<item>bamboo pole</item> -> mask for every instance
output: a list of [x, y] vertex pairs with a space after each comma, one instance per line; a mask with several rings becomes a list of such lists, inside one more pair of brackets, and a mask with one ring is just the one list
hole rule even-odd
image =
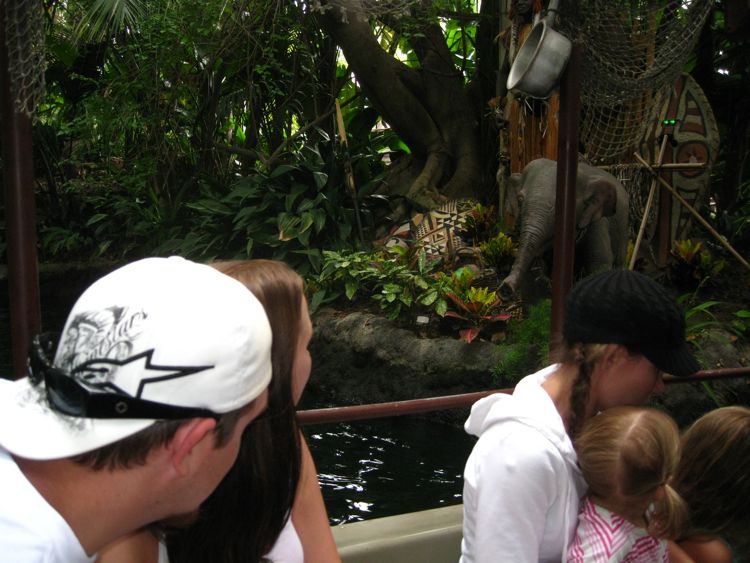
[[693, 162], [689, 163], [667, 163], [656, 165], [652, 165], [654, 170], [669, 169], [683, 170], [694, 169], [703, 169], [706, 167], [706, 163], [698, 162]]
[[[702, 169], [706, 168], [706, 163], [700, 162], [692, 162], [688, 163], [669, 163], [659, 164], [655, 163], [651, 165], [654, 170], [670, 169], [679, 170]], [[619, 167], [621, 165], [607, 165], [603, 166], [597, 166], [600, 170], [610, 171]]]
[[[628, 269], [632, 270], [635, 264], [642, 239], [646, 226], [649, 214], [653, 201], [657, 185], [656, 176], [652, 180], [638, 233], [635, 241]], [[658, 157], [658, 165], [661, 166], [663, 159], [666, 146], [668, 139], [668, 135], [664, 133]]]
[[353, 202], [356, 223], [360, 242], [364, 244], [364, 235], [360, 217], [358, 200], [351, 159], [349, 152], [348, 141], [344, 125], [343, 117], [339, 101], [337, 98], [335, 104], [336, 117], [340, 140], [345, 152], [345, 161], [344, 165], [345, 171], [345, 182]]
[[650, 165], [636, 152], [634, 155], [637, 160], [654, 175], [657, 179], [682, 205], [686, 207], [707, 230], [745, 267], [750, 269], [750, 264], [715, 230], [670, 184], [660, 177]]

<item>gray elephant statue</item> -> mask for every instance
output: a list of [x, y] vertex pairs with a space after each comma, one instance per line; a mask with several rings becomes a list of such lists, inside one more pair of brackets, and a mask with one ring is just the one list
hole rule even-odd
[[[579, 161], [576, 185], [576, 221], [577, 225], [576, 262], [585, 274], [624, 265], [627, 255], [629, 196], [622, 184], [614, 176], [603, 170]], [[530, 162], [521, 173], [511, 174], [506, 198], [509, 214], [516, 217], [518, 247], [516, 256], [510, 272], [501, 284], [500, 291], [506, 297], [516, 293], [523, 278], [535, 258], [541, 256], [553, 240], [555, 225], [556, 177], [556, 161], [540, 158]]]

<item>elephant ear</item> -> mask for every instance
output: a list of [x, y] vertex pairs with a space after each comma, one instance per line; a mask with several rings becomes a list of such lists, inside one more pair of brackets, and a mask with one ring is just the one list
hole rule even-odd
[[586, 187], [586, 194], [581, 213], [578, 219], [578, 228], [582, 229], [586, 227], [591, 223], [603, 217], [608, 217], [614, 215], [616, 211], [617, 194], [615, 186], [611, 182], [606, 179], [601, 178], [590, 181]]

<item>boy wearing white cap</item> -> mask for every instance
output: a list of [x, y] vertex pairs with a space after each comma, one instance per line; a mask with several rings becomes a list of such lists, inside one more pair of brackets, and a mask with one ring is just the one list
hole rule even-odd
[[33, 340], [28, 377], [14, 382], [0, 381], [0, 561], [27, 562], [66, 562], [91, 561], [98, 550], [115, 539], [155, 521], [196, 509], [217, 485], [234, 463], [245, 426], [266, 408], [266, 389], [271, 377], [271, 330], [262, 306], [241, 283], [207, 266], [175, 257], [145, 259], [129, 264], [100, 279], [85, 291], [70, 312], [53, 358], [54, 342], [44, 335]]

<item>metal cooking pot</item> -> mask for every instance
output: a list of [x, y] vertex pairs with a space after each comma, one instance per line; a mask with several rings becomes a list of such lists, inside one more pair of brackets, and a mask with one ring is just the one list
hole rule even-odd
[[552, 28], [551, 23], [552, 18], [546, 17], [534, 25], [529, 35], [517, 54], [510, 71], [507, 81], [507, 89], [535, 98], [548, 98], [554, 89], [569, 59], [572, 47], [570, 40]]

